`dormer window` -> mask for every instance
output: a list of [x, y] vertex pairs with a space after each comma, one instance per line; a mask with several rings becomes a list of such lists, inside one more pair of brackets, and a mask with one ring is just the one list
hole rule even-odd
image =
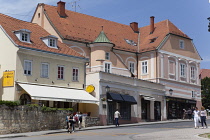
[[56, 47], [56, 40], [51, 38], [49, 38], [48, 42], [48, 46], [51, 47]]
[[26, 29], [20, 29], [22, 30], [14, 31], [15, 34], [21, 42], [25, 42], [30, 43], [30, 37], [31, 31], [30, 31]]
[[21, 33], [22, 35], [21, 40], [25, 42], [28, 42], [29, 38], [29, 34], [27, 33]]
[[50, 35], [46, 37], [43, 37], [41, 38], [46, 45], [51, 48], [56, 48], [57, 50], [57, 42], [58, 38], [56, 36]]

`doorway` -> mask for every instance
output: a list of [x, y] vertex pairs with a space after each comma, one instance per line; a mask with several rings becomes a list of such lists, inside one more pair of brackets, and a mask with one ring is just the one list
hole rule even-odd
[[141, 113], [142, 117], [142, 120], [149, 121], [150, 121], [150, 101], [149, 100], [145, 100], [143, 97], [141, 100], [141, 108], [142, 106], [141, 110], [142, 109]]
[[114, 124], [114, 113], [116, 110], [116, 102], [108, 102], [108, 112], [107, 117], [108, 115], [107, 120], [107, 124], [110, 125]]

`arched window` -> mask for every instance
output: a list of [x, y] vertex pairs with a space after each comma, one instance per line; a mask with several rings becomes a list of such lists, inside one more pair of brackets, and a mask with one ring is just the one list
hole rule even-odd
[[27, 104], [31, 104], [31, 97], [27, 94], [22, 94], [20, 97], [20, 104], [23, 105]]

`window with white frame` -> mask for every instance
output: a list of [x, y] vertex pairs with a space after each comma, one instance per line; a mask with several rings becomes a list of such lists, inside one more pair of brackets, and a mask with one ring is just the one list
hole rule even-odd
[[192, 98], [195, 98], [196, 96], [196, 92], [194, 91], [192, 91]]
[[184, 41], [183, 40], [179, 40], [179, 45], [181, 49], [184, 49]]
[[106, 71], [104, 72], [111, 73], [111, 63], [105, 63], [104, 66], [105, 64], [104, 71]]
[[52, 38], [49, 38], [48, 42], [48, 46], [51, 47], [56, 47], [56, 40]]
[[191, 79], [195, 79], [195, 67], [193, 66], [191, 66], [190, 71], [190, 75]]
[[148, 61], [143, 61], [142, 64], [142, 74], [147, 74], [148, 72]]
[[29, 33], [23, 32], [21, 34], [21, 41], [28, 42], [29, 42]]
[[32, 61], [28, 60], [24, 60], [24, 74], [27, 75], [32, 75]]
[[44, 78], [48, 78], [49, 76], [49, 64], [47, 63], [41, 63], [41, 77]]
[[106, 52], [105, 54], [105, 58], [106, 60], [110, 60], [110, 53]]
[[23, 29], [15, 31], [14, 32], [18, 39], [22, 42], [30, 43], [30, 35], [32, 32], [30, 30], [26, 29]]
[[59, 64], [58, 69], [58, 73], [57, 78], [60, 80], [64, 79], [64, 66], [60, 66]]
[[133, 62], [129, 62], [129, 69], [131, 73], [134, 73], [135, 67], [135, 63]]
[[75, 81], [78, 81], [79, 71], [79, 69], [77, 68], [73, 68], [72, 75], [73, 79], [71, 80]]
[[182, 77], [186, 77], [186, 65], [182, 63], [180, 63], [180, 76]]
[[169, 74], [174, 75], [175, 75], [175, 62], [171, 60], [169, 60]]

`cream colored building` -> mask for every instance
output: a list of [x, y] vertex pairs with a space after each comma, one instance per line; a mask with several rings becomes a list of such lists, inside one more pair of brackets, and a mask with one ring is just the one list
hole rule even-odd
[[[98, 100], [90, 94], [85, 91], [86, 79], [86, 69], [85, 71], [86, 64], [89, 60], [64, 44], [59, 41], [57, 37], [51, 35], [37, 24], [27, 22], [15, 19], [6, 15], [0, 14], [0, 66], [0, 74], [1, 80], [0, 95], [0, 100], [19, 101], [23, 104], [37, 104], [51, 107], [68, 108], [72, 108], [76, 111], [80, 111], [85, 113], [90, 112], [94, 112], [93, 107], [98, 107]], [[9, 75], [6, 73], [15, 71], [13, 76]]]
[[[154, 16], [150, 17], [150, 25], [139, 28], [137, 22], [131, 22], [130, 25], [126, 25], [87, 15], [71, 11], [65, 9], [65, 2], [59, 1], [56, 6], [52, 6], [41, 3], [37, 6], [36, 10], [32, 18], [32, 22], [38, 24], [61, 41], [85, 57], [90, 59], [90, 64], [86, 67], [87, 75], [87, 81], [86, 85], [94, 85], [95, 91], [91, 93], [98, 99], [104, 98], [106, 94], [106, 102], [100, 100], [99, 111], [99, 115], [102, 119], [102, 124], [113, 124], [113, 113], [116, 108], [119, 108], [124, 117], [121, 121], [125, 123], [137, 122], [147, 120], [160, 120], [181, 118], [183, 108], [190, 108], [197, 105], [199, 108], [201, 105], [200, 90], [200, 82], [198, 75], [201, 59], [193, 43], [191, 38], [181, 31], [170, 21], [166, 20], [156, 23], [154, 21]], [[124, 95], [135, 100], [131, 103], [125, 99], [121, 99]], [[106, 93], [105, 88], [110, 86], [110, 91]], [[122, 105], [123, 103], [128, 104], [127, 108]], [[111, 96], [118, 96], [118, 100]], [[128, 112], [128, 118], [124, 113]], [[129, 111], [125, 109], [130, 108]]]

